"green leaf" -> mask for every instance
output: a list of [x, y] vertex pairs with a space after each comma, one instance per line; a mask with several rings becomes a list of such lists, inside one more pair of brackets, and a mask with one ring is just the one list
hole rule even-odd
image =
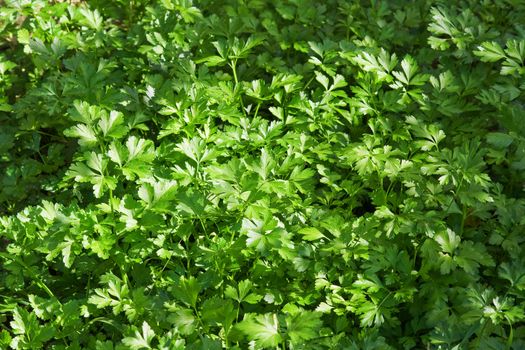
[[251, 220], [244, 218], [242, 224], [241, 232], [247, 236], [246, 241], [247, 246], [253, 248], [262, 253], [267, 253], [270, 249], [281, 247], [286, 231], [282, 228], [278, 226], [280, 225], [275, 219], [267, 218], [265, 220], [253, 219]]
[[480, 57], [481, 61], [486, 62], [495, 62], [502, 59], [506, 58], [506, 54], [498, 43], [494, 42], [483, 42], [474, 53], [476, 56]]
[[237, 289], [229, 285], [225, 290], [225, 295], [230, 298], [238, 302], [238, 303], [245, 302], [252, 304], [256, 304], [263, 297], [249, 291], [254, 287], [252, 282], [248, 280], [243, 280], [238, 283]]
[[325, 89], [326, 90], [330, 89], [329, 88], [329, 81], [328, 77], [327, 77], [321, 73], [315, 71], [316, 79]]
[[278, 346], [282, 340], [282, 337], [279, 332], [279, 326], [276, 314], [267, 314], [259, 315], [247, 314], [244, 320], [239, 323], [236, 327], [242, 332], [243, 332], [248, 339], [254, 340], [256, 345], [261, 348], [269, 348]]
[[127, 128], [122, 125], [124, 121], [123, 114], [115, 111], [111, 111], [108, 116], [105, 112], [102, 116], [98, 124], [104, 136], [108, 136], [112, 138], [120, 138], [124, 136], [127, 132]]
[[506, 44], [507, 48], [505, 50], [506, 54], [511, 58], [521, 65], [522, 64], [524, 63], [525, 59], [525, 40], [519, 40], [521, 41], [513, 40], [509, 40]]
[[431, 12], [432, 20], [428, 27], [429, 31], [436, 35], [444, 35], [449, 37], [453, 37], [460, 33], [451, 19], [449, 13], [445, 9], [441, 8], [433, 7], [435, 8], [431, 8]]
[[[415, 60], [408, 54], [401, 62], [402, 72], [397, 71], [393, 71], [392, 73], [396, 79], [404, 85], [408, 85], [417, 86], [424, 85], [429, 78], [429, 76], [425, 74], [417, 74], [419, 68]], [[399, 85], [393, 84], [392, 87], [396, 87]]]
[[182, 142], [177, 145], [177, 150], [196, 162], [199, 163], [204, 162], [210, 160], [214, 158], [216, 154], [215, 152], [207, 148], [205, 141], [197, 137], [194, 137], [191, 139], [184, 138]]
[[75, 126], [64, 131], [64, 136], [79, 138], [79, 144], [82, 146], [92, 146], [97, 144], [98, 140], [95, 131], [90, 126], [83, 124], [79, 124]]
[[98, 350], [114, 350], [113, 342], [111, 341], [103, 341], [97, 340], [96, 342], [95, 349]]
[[150, 344], [156, 334], [145, 320], [142, 325], [142, 331], [136, 330], [135, 331], [134, 335], [130, 337], [126, 337], [122, 339], [122, 343], [129, 347], [129, 349], [137, 350], [148, 349], [152, 349]]
[[195, 308], [197, 303], [198, 297], [201, 290], [201, 286], [195, 277], [191, 276], [188, 278], [181, 276], [177, 282], [171, 290], [172, 294], [179, 300], [185, 304], [191, 307]]
[[175, 198], [178, 185], [176, 181], [163, 179], [159, 179], [157, 180], [150, 180], [150, 182], [142, 184], [138, 191], [139, 198], [143, 200], [148, 206], [148, 208], [162, 210], [166, 209], [169, 204], [169, 201]]
[[309, 340], [314, 339], [319, 337], [319, 332], [322, 325], [321, 317], [321, 313], [317, 312], [301, 311], [296, 314], [288, 316], [286, 317], [287, 333], [291, 340], [293, 345], [298, 345], [304, 343]]
[[17, 66], [18, 65], [13, 62], [8, 60], [4, 60], [0, 61], [0, 75], [4, 75], [7, 71], [11, 70]]
[[66, 241], [62, 243], [57, 247], [62, 250], [60, 251], [62, 252], [63, 260], [62, 260], [64, 264], [67, 268], [71, 268], [75, 258], [75, 256], [72, 256], [72, 247], [75, 241], [71, 240], [66, 240]]
[[43, 343], [53, 338], [55, 331], [54, 327], [50, 326], [40, 326], [34, 313], [30, 313], [23, 309], [17, 306], [13, 311], [13, 320], [9, 323], [14, 334], [19, 336], [12, 339], [11, 345], [18, 344], [27, 349], [34, 348], [42, 348]]
[[487, 142], [493, 145], [498, 148], [506, 148], [510, 146], [514, 141], [514, 137], [513, 137], [508, 134], [498, 132], [495, 132], [487, 134]]
[[107, 155], [112, 161], [116, 163], [117, 163], [121, 168], [126, 161], [127, 161], [128, 157], [127, 151], [120, 143], [112, 142], [109, 147]]
[[367, 52], [362, 52], [352, 59], [364, 70], [370, 72], [375, 72], [380, 80], [387, 79], [392, 71], [397, 65], [398, 61], [396, 54], [389, 55], [382, 47], [378, 57], [375, 56]]
[[84, 16], [86, 24], [93, 29], [97, 30], [101, 30], [102, 29], [103, 19], [98, 11], [98, 10], [91, 11], [91, 10], [85, 7], [84, 7], [80, 9], [80, 13]]
[[378, 326], [384, 323], [385, 319], [383, 314], [379, 306], [371, 302], [365, 302], [359, 306], [357, 310], [358, 314], [360, 314], [361, 326], [365, 327], [369, 327], [374, 325]]
[[227, 61], [226, 59], [220, 56], [214, 55], [196, 60], [195, 63], [199, 64], [201, 63], [205, 63], [206, 65], [211, 67], [225, 64]]
[[195, 317], [192, 310], [188, 309], [183, 309], [176, 311], [172, 316], [171, 314], [170, 319], [177, 328], [178, 332], [184, 335], [188, 335], [192, 334], [195, 330], [197, 326]]
[[234, 321], [237, 317], [236, 309], [233, 304], [230, 300], [225, 300], [221, 298], [217, 297], [213, 297], [206, 300], [202, 305], [202, 318], [208, 325], [214, 326], [221, 325], [226, 332], [230, 332], [229, 331]]
[[486, 248], [483, 244], [479, 243], [475, 243], [470, 241], [466, 241], [461, 244], [460, 252], [456, 259], [458, 266], [462, 267], [465, 271], [472, 274], [477, 273], [478, 265], [487, 266], [495, 266], [495, 262], [491, 255], [487, 252]]
[[310, 241], [314, 241], [319, 239], [326, 238], [317, 228], [313, 227], [307, 227], [299, 230], [298, 232], [303, 238], [304, 239]]
[[13, 311], [13, 321], [10, 322], [10, 325], [14, 334], [25, 334], [29, 332], [33, 332], [38, 326], [35, 315], [29, 313], [24, 309], [16, 307]]
[[443, 251], [448, 253], [453, 254], [458, 247], [459, 247], [461, 240], [459, 236], [457, 236], [455, 232], [450, 229], [446, 229], [448, 230], [439, 234], [435, 237], [436, 242], [440, 245]]
[[178, 204], [177, 205], [177, 209], [183, 213], [195, 216], [200, 217], [205, 214], [206, 204], [207, 206], [208, 202], [205, 197], [201, 194], [197, 192], [191, 191], [185, 191], [180, 193], [176, 196]]

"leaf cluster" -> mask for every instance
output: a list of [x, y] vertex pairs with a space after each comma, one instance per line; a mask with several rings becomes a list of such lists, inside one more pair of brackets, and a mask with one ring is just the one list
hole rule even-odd
[[132, 0], [102, 1], [0, 0], [0, 349], [161, 349], [525, 349], [525, 122], [525, 48], [524, 5], [519, 1], [412, 1], [409, 6], [400, 1]]

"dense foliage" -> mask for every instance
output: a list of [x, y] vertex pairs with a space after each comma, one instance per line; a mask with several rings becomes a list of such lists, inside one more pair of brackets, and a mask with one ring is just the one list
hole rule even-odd
[[396, 1], [297, 0], [281, 1], [257, 0], [96, 0], [84, 1], [0, 0], [0, 349], [98, 349], [525, 349], [525, 21], [525, 2], [520, 0]]

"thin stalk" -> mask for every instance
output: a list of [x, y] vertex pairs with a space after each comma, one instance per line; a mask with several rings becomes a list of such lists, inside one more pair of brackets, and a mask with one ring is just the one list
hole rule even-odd
[[254, 114], [254, 119], [257, 117], [260, 106], [261, 106], [261, 102], [259, 102], [256, 107]]
[[464, 206], [462, 208], [462, 217], [460, 231], [462, 234], [464, 231], [464, 226], [466, 221], [467, 215], [467, 208], [468, 207]]
[[238, 79], [236, 69], [237, 60], [232, 60], [229, 65], [230, 65], [231, 68], [233, 73], [234, 80], [236, 87], [238, 84]]
[[377, 308], [380, 309], [383, 303], [389, 298], [392, 293], [392, 291], [388, 291], [390, 292], [384, 297], [380, 303], [379, 303]]
[[510, 330], [506, 345], [506, 350], [510, 350], [512, 346], [513, 342], [514, 331], [513, 328], [511, 320], [506, 316], [505, 317], [506, 319], [509, 324]]
[[129, 1], [128, 12], [127, 21], [128, 19], [128, 29], [130, 29], [131, 28], [134, 16], [134, 1]]
[[[235, 90], [236, 92], [239, 87], [239, 81], [238, 79], [236, 65], [237, 67], [237, 59], [232, 59], [229, 65], [231, 67], [233, 75], [235, 86]], [[246, 113], [243, 102], [242, 95], [239, 95], [239, 98], [241, 106], [244, 115], [245, 114], [246, 116]]]
[[[487, 325], [487, 323], [486, 319], [483, 319], [483, 324], [481, 328], [480, 332], [476, 340], [474, 348], [477, 349], [479, 348], [479, 343]], [[466, 340], [465, 338], [464, 341]]]
[[62, 306], [61, 302], [60, 301], [54, 294], [50, 289], [42, 280], [40, 277], [33, 273], [29, 267], [23, 260], [16, 256], [11, 256], [10, 254], [6, 253], [0, 253], [0, 256], [4, 257], [5, 259], [14, 261], [23, 267], [40, 288], [45, 291], [48, 296], [54, 299]]

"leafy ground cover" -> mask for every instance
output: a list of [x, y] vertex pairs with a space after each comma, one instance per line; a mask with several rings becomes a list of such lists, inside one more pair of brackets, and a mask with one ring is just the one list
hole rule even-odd
[[407, 1], [223, 0], [149, 0], [81, 1], [0, 0], [0, 349], [29, 349], [525, 349], [525, 118], [525, 2], [517, 0]]

